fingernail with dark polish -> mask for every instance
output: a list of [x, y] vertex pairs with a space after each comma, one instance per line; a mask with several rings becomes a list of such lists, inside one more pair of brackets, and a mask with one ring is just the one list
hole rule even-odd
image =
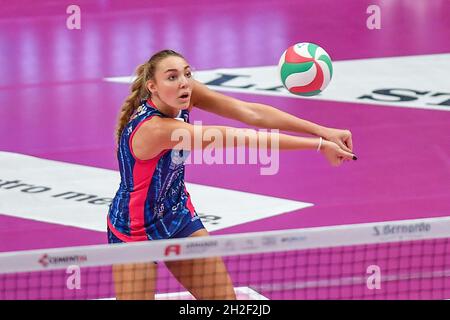
[[359, 159], [355, 156], [353, 156], [353, 160], [356, 160]]

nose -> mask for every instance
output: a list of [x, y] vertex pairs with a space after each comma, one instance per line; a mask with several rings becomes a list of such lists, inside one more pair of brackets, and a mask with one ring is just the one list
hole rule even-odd
[[186, 88], [188, 85], [188, 80], [186, 76], [182, 76], [181, 78], [180, 76], [180, 87], [182, 88]]

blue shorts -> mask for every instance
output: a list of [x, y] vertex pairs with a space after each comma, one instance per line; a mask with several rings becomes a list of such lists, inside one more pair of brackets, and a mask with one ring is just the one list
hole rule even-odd
[[[188, 237], [195, 232], [201, 229], [205, 228], [203, 224], [199, 218], [193, 221], [192, 221], [188, 224], [182, 229], [170, 237], [171, 238], [184, 238]], [[124, 241], [123, 241], [116, 236], [114, 234], [108, 227], [107, 230], [108, 243], [124, 243]]]
[[184, 238], [188, 237], [194, 233], [195, 232], [201, 229], [205, 229], [205, 228], [199, 217], [196, 217], [196, 220], [192, 221], [188, 224], [182, 229], [173, 235], [171, 238]]

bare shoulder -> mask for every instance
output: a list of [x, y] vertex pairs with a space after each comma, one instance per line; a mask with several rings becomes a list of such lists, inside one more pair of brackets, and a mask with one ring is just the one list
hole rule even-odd
[[162, 150], [158, 141], [158, 137], [160, 133], [162, 127], [163, 129], [162, 118], [158, 116], [153, 116], [151, 119], [147, 120], [141, 124], [134, 134], [131, 141], [131, 148], [135, 156], [140, 160], [148, 160], [153, 158], [159, 154]]
[[188, 130], [188, 132], [192, 131], [189, 124], [170, 118], [164, 118], [157, 116], [155, 116], [146, 121], [137, 129], [131, 142], [131, 147], [136, 157], [140, 160], [148, 160], [154, 158], [164, 150], [172, 148], [178, 142], [173, 140], [172, 135], [175, 130], [180, 129]]
[[142, 141], [142, 143], [148, 143], [153, 140], [160, 140], [161, 136], [165, 134], [169, 130], [170, 130], [172, 126], [176, 125], [178, 121], [169, 118], [165, 118], [158, 116], [153, 116], [152, 118], [145, 121], [137, 130], [134, 135], [133, 142], [136, 140], [138, 142]]
[[146, 132], [152, 130], [157, 130], [161, 127], [163, 122], [162, 123], [163, 118], [159, 116], [153, 115], [150, 119], [144, 120], [144, 121], [140, 127], [139, 127], [137, 132], [136, 133], [137, 135], [138, 131]]

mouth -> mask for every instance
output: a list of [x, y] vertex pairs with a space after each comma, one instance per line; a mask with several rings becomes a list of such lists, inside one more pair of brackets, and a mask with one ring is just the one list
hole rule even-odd
[[190, 94], [186, 92], [179, 96], [179, 99], [186, 100], [190, 98]]

